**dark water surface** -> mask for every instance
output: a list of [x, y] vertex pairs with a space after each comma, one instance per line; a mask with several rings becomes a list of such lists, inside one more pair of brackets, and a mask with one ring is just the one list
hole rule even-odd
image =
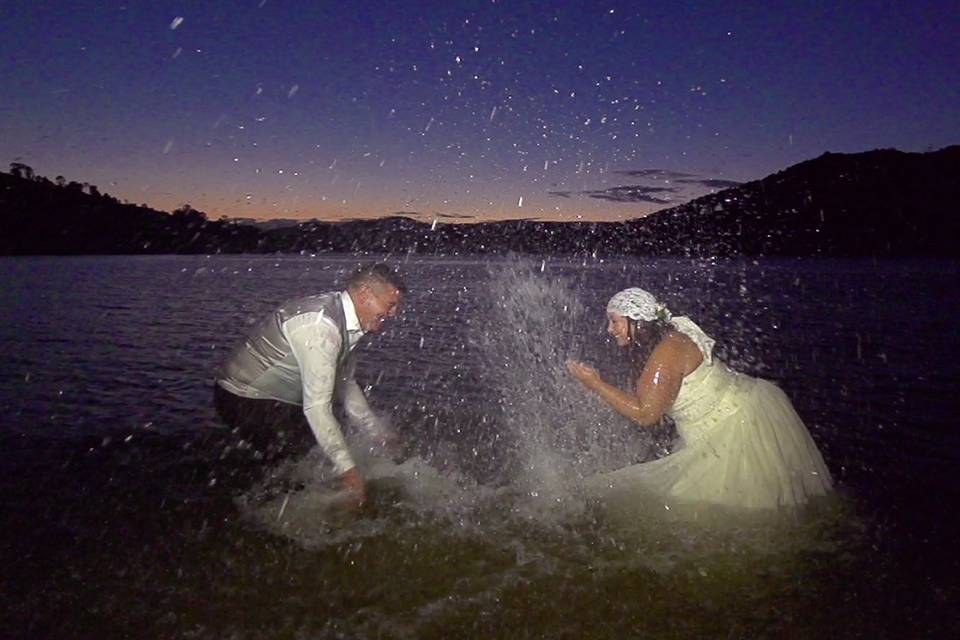
[[[286, 297], [328, 290], [358, 264], [355, 257], [190, 257], [0, 258], [0, 638], [84, 637], [305, 638], [959, 637], [960, 438], [955, 427], [959, 377], [957, 262], [777, 260], [741, 261], [392, 259], [405, 272], [411, 291], [404, 314], [388, 331], [362, 345], [360, 377], [375, 407], [390, 416], [406, 447], [402, 464], [364, 456], [372, 500], [361, 513], [340, 513], [316, 455], [265, 466], [231, 447], [209, 404], [214, 370], [245, 328]], [[778, 381], [804, 417], [838, 483], [840, 499], [809, 517], [777, 523], [739, 523], [734, 529], [611, 517], [578, 497], [577, 478], [661, 453], [671, 444], [668, 428], [646, 437], [613, 415], [567, 380], [561, 362], [570, 355], [592, 359], [607, 376], [624, 376], [617, 352], [603, 337], [603, 305], [613, 291], [636, 284], [651, 289], [718, 339], [718, 351], [734, 367]]]

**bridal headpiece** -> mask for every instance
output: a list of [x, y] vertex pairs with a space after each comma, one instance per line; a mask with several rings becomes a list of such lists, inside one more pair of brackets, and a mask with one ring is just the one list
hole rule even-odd
[[668, 308], [657, 300], [652, 294], [641, 288], [634, 287], [625, 289], [615, 294], [608, 303], [606, 310], [635, 320], [650, 322], [661, 320], [672, 325], [674, 329], [688, 336], [698, 346], [705, 360], [708, 364], [712, 362], [712, 353], [715, 342], [697, 325], [691, 320], [684, 316], [673, 317]]
[[606, 310], [636, 320], [651, 322], [657, 320], [661, 320], [665, 322], [670, 322], [672, 315], [667, 307], [661, 303], [649, 292], [641, 288], [634, 287], [625, 289], [615, 294], [608, 303]]

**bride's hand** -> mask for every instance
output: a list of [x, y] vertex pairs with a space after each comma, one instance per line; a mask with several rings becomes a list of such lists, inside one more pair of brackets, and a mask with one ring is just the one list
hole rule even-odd
[[584, 384], [588, 386], [601, 380], [599, 373], [593, 366], [587, 363], [575, 360], [569, 360], [565, 363], [570, 374]]

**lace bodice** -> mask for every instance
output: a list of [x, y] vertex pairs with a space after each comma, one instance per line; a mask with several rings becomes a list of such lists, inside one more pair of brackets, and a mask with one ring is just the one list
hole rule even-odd
[[740, 400], [755, 380], [750, 377], [731, 370], [721, 361], [715, 359], [709, 363], [705, 361], [693, 372], [684, 378], [679, 393], [669, 413], [670, 417], [675, 421], [679, 434], [688, 442], [698, 438], [726, 419], [740, 409]]
[[748, 390], [754, 379], [734, 371], [712, 355], [714, 340], [708, 336], [694, 323], [687, 318], [674, 318], [674, 326], [696, 343], [704, 357], [700, 366], [684, 378], [676, 400], [668, 413], [675, 422], [679, 433], [688, 442], [698, 438], [740, 409], [741, 392]]

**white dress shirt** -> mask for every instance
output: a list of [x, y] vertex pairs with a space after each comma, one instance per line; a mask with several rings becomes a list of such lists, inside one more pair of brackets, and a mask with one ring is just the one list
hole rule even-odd
[[[336, 323], [324, 312], [305, 312], [287, 319], [279, 328], [289, 347], [288, 355], [274, 362], [253, 380], [244, 382], [241, 376], [219, 380], [219, 384], [229, 391], [242, 397], [275, 400], [302, 405], [308, 423], [320, 447], [332, 462], [337, 472], [342, 473], [356, 466], [344, 439], [340, 423], [334, 415], [332, 406], [334, 394], [340, 399], [348, 416], [374, 438], [383, 438], [384, 430], [355, 379], [355, 360], [352, 354], [340, 363], [342, 337]], [[340, 293], [350, 352], [364, 334], [352, 300], [345, 290]]]

